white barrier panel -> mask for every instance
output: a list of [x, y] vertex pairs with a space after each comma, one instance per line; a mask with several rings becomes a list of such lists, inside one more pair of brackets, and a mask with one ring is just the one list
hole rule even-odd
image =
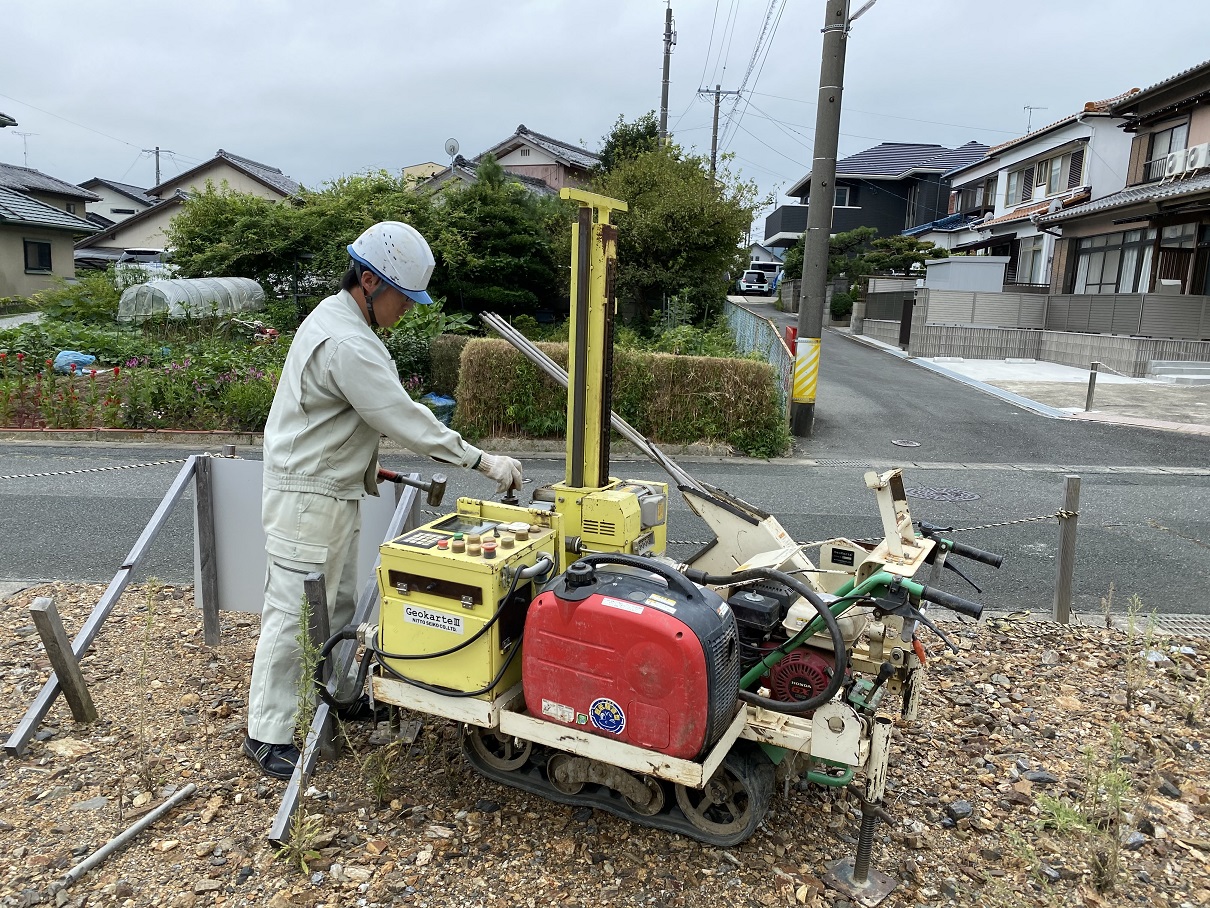
[[[262, 461], [216, 458], [211, 458], [211, 469], [219, 600], [223, 610], [259, 613], [262, 609], [266, 568], [265, 537], [261, 521]], [[380, 497], [366, 497], [362, 502], [356, 589], [360, 589], [372, 575], [378, 552], [395, 509], [399, 486], [392, 483], [380, 483]], [[195, 601], [200, 608], [203, 603], [200, 550], [198, 542], [196, 505], [194, 511], [194, 547]]]

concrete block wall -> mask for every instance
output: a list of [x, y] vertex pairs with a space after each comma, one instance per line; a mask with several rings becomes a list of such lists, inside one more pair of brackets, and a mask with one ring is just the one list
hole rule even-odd
[[862, 322], [862, 334], [884, 343], [894, 346], [898, 346], [900, 322], [896, 321], [879, 320], [866, 318]]
[[908, 351], [910, 355], [922, 357], [953, 356], [974, 359], [1042, 358], [1039, 353], [1042, 331], [1037, 329], [987, 328], [925, 324], [919, 325], [914, 324]]

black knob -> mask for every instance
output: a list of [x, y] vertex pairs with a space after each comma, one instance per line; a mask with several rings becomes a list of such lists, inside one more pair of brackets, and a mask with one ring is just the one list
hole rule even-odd
[[577, 562], [570, 565], [565, 573], [565, 582], [568, 589], [575, 589], [591, 585], [597, 581], [593, 565]]

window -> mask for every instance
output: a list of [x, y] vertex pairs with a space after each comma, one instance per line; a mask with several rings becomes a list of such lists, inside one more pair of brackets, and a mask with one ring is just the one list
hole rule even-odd
[[1035, 186], [1043, 187], [1042, 197], [1056, 195], [1081, 184], [1084, 149], [1078, 149], [1073, 151], [1038, 162], [1035, 166]]
[[25, 268], [26, 273], [48, 273], [52, 271], [51, 258], [51, 246], [49, 242], [25, 239], [24, 244]]
[[522, 147], [519, 151], [519, 156], [530, 156], [530, 149], [526, 147]]
[[76, 203], [72, 202], [67, 202], [65, 205], [65, 209], [67, 213], [74, 215], [76, 214], [77, 208]]
[[1008, 206], [1015, 206], [1031, 199], [1034, 185], [1034, 165], [1011, 172], [1008, 175], [1008, 180], [1005, 203]]
[[909, 229], [916, 225], [916, 220], [919, 198], [919, 183], [914, 183], [908, 190], [906, 210], [905, 229]]
[[1160, 180], [1165, 176], [1166, 158], [1169, 153], [1183, 150], [1187, 147], [1188, 123], [1185, 122], [1155, 133], [1151, 137], [1151, 150], [1146, 168], [1146, 176], [1148, 181]]
[[110, 211], [114, 214], [119, 214], [132, 215], [136, 213], [134, 209], [122, 208], [111, 208]]
[[849, 207], [849, 193], [850, 187], [846, 186], [835, 186], [834, 207]]
[[1043, 282], [1043, 255], [1044, 249], [1043, 238], [1040, 234], [1020, 240], [1016, 277], [1016, 283], [1039, 284]]
[[1125, 293], [1146, 292], [1149, 288], [1153, 250], [1156, 236], [1155, 229], [1138, 229], [1078, 239], [1076, 269], [1073, 289], [1074, 293]]

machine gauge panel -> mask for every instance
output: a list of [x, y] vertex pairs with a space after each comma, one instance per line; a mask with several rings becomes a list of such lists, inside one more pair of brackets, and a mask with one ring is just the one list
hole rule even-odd
[[481, 518], [469, 517], [455, 514], [445, 519], [430, 525], [430, 529], [451, 534], [459, 533], [468, 534], [485, 534], [493, 530], [500, 525], [500, 521], [486, 520]]

